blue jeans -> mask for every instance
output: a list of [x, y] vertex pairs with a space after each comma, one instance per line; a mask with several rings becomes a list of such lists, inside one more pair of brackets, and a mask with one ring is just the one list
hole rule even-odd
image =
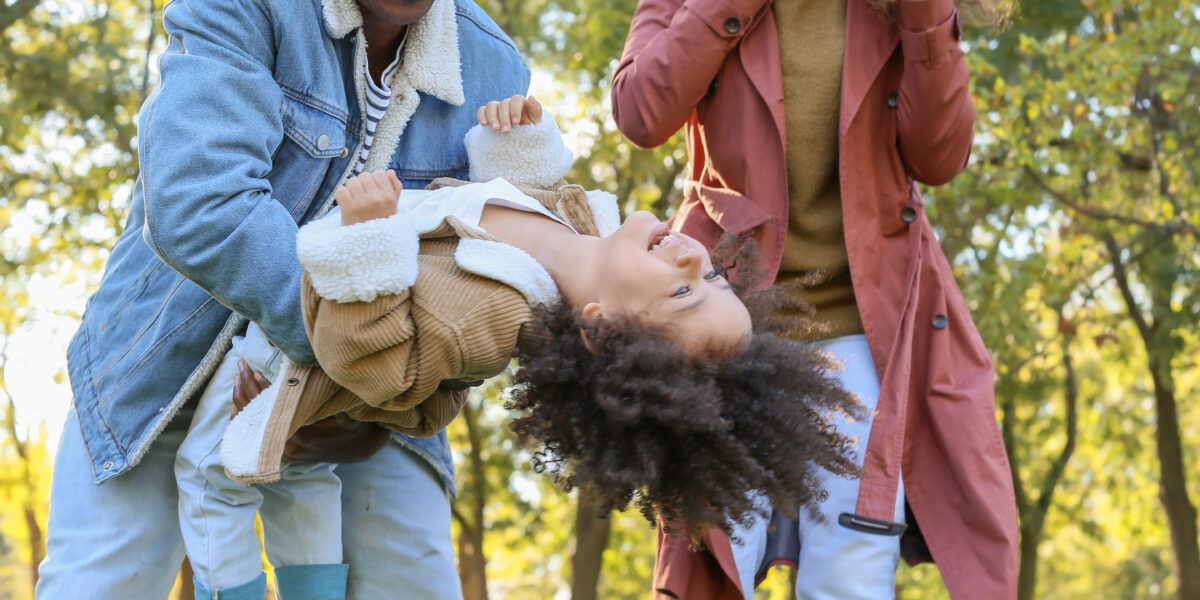
[[[52, 484], [46, 558], [40, 566], [35, 598], [47, 600], [69, 599], [167, 598], [185, 553], [177, 513], [178, 495], [172, 467], [192, 415], [183, 413], [155, 442], [140, 465], [100, 485], [93, 484], [93, 466], [83, 444], [77, 419], [72, 411], [65, 425], [57, 456]], [[342, 527], [345, 562], [350, 564], [348, 599], [369, 600], [387, 597], [402, 589], [415, 598], [462, 598], [454, 561], [449, 497], [439, 477], [425, 461], [393, 441], [367, 461], [339, 466], [335, 471], [342, 482]]]
[[[838, 524], [838, 515], [844, 512], [854, 513], [857, 501], [859, 481], [824, 473], [821, 481], [829, 495], [820, 505], [819, 512], [823, 519], [815, 519], [804, 509], [799, 510], [800, 555], [797, 562], [796, 597], [800, 600], [884, 600], [895, 597], [895, 573], [899, 560], [899, 536], [887, 536], [854, 531]], [[843, 369], [837, 374], [844, 387], [856, 395], [867, 407], [867, 417], [852, 422], [837, 421], [839, 432], [858, 438], [857, 464], [862, 465], [880, 387], [865, 335], [859, 334], [818, 341], [816, 345], [842, 363]], [[768, 520], [756, 517], [749, 527], [735, 527], [731, 541], [735, 562], [746, 598], [753, 598], [754, 580], [765, 554]], [[897, 492], [894, 521], [904, 523], [904, 496], [902, 480]], [[769, 510], [769, 504], [764, 497], [761, 502]]]

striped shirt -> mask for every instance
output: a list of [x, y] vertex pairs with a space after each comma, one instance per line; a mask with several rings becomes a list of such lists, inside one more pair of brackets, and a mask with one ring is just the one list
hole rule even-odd
[[391, 100], [392, 92], [387, 86], [387, 82], [401, 61], [401, 57], [407, 36], [407, 27], [404, 36], [397, 50], [395, 59], [384, 71], [381, 77], [381, 82], [377, 84], [370, 73], [369, 67], [364, 67], [366, 71], [366, 129], [363, 146], [354, 169], [354, 174], [361, 173], [371, 149], [376, 128], [380, 120], [383, 116]]

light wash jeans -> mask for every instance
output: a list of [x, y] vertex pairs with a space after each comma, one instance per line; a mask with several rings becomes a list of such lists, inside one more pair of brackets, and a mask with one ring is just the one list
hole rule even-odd
[[[887, 536], [854, 531], [838, 524], [838, 515], [845, 512], [854, 513], [857, 501], [859, 482], [825, 473], [821, 480], [829, 495], [818, 509], [824, 520], [813, 519], [804, 508], [799, 510], [800, 552], [796, 582], [796, 597], [801, 600], [881, 600], [893, 598], [895, 573], [899, 560], [899, 536]], [[844, 386], [867, 405], [868, 417], [849, 423], [842, 419], [837, 426], [843, 434], [859, 437], [857, 464], [862, 465], [880, 387], [865, 335], [859, 334], [818, 341], [816, 345], [842, 363], [844, 369], [837, 374]], [[754, 580], [763, 559], [766, 547], [768, 519], [756, 518], [747, 528], [735, 527], [732, 543], [734, 559], [747, 600], [753, 598]], [[894, 522], [904, 523], [903, 481], [897, 491]]]
[[[262, 573], [260, 545], [254, 528], [255, 514], [261, 515], [267, 557], [274, 567], [342, 564], [340, 482], [329, 463], [300, 463], [284, 465], [278, 482], [262, 485], [245, 485], [227, 477], [220, 459], [220, 441], [230, 421], [233, 388], [239, 358], [253, 371], [261, 371], [268, 380], [276, 383], [288, 363], [281, 352], [260, 335], [236, 339], [201, 396], [187, 434], [177, 452], [174, 471], [178, 490], [178, 517], [185, 546], [198, 584], [209, 590], [230, 588], [253, 581]], [[262, 395], [276, 394], [280, 386], [272, 384]]]
[[[66, 421], [57, 456], [52, 484], [46, 558], [39, 567], [40, 578], [34, 596], [40, 600], [163, 599], [169, 595], [185, 553], [177, 512], [178, 498], [174, 470], [176, 455], [192, 417], [190, 410], [180, 415], [157, 439], [139, 466], [98, 486], [92, 483], [94, 467], [83, 443], [78, 422], [73, 410]], [[393, 441], [367, 461], [337, 466], [335, 472], [341, 480], [341, 513], [344, 559], [350, 566], [347, 598], [354, 600], [371, 600], [393, 597], [402, 589], [405, 597], [451, 599], [462, 598], [450, 533], [451, 513], [448, 493], [434, 470], [420, 457]]]

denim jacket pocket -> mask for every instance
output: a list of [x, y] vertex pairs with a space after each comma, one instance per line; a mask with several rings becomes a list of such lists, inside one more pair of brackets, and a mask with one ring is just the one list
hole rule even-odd
[[347, 156], [350, 150], [347, 143], [347, 120], [330, 111], [314, 106], [315, 102], [304, 102], [303, 97], [294, 92], [286, 91], [280, 107], [284, 138], [274, 154], [274, 168], [268, 177], [271, 183], [274, 198], [286, 207], [296, 220], [306, 213], [333, 160]]

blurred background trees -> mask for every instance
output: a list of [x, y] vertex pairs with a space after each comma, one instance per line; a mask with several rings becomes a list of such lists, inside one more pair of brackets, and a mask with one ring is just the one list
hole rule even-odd
[[[1200, 149], [1200, 3], [1176, 0], [1041, 0], [1020, 5], [1003, 33], [974, 27], [965, 32], [978, 116], [975, 151], [968, 169], [950, 185], [926, 191], [928, 211], [996, 363], [998, 417], [1009, 449], [1021, 522], [1021, 598], [1200, 598], [1200, 566], [1195, 505], [1200, 498], [1200, 408], [1195, 401], [1200, 380]], [[69, 395], [63, 384], [65, 345], [122, 224], [136, 171], [136, 112], [155, 81], [153, 59], [162, 48], [161, 0], [9, 0], [0, 7], [0, 239], [0, 598], [28, 599], [42, 552], [52, 454]], [[535, 473], [504, 423], [501, 380], [480, 389], [451, 429], [459, 473], [453, 523], [466, 598], [645, 598], [654, 556], [654, 530], [636, 513], [599, 514], [584, 498], [559, 492], [550, 478]], [[479, 0], [522, 49], [535, 74], [532, 90], [554, 112], [578, 158], [571, 179], [617, 193], [627, 211], [643, 207], [668, 216], [678, 202], [686, 154], [679, 137], [656, 150], [639, 150], [622, 139], [610, 117], [608, 88], [636, 0]], [[936, 567], [901, 568], [897, 586], [900, 598], [945, 598]], [[757, 597], [790, 598], [789, 572], [774, 571]]]

